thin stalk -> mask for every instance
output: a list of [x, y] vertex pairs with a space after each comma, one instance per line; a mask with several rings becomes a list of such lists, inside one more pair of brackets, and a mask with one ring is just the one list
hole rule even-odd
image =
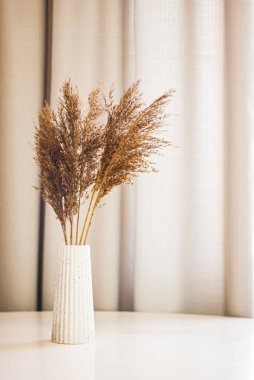
[[[92, 213], [90, 217], [89, 222], [85, 236], [83, 244], [85, 245], [87, 240], [88, 235], [93, 218], [95, 210], [97, 206], [100, 199], [101, 191], [102, 191], [102, 187], [109, 172], [111, 168], [111, 165], [109, 165], [109, 166], [105, 172], [101, 182], [100, 186], [98, 190], [97, 196], [93, 206]], [[94, 194], [93, 195], [94, 197]]]
[[[82, 237], [84, 233], [85, 226], [86, 220], [85, 222], [82, 230], [80, 239], [79, 244], [78, 241], [79, 223], [80, 221], [80, 210], [81, 194], [79, 194], [79, 203], [77, 219], [76, 232], [76, 240], [75, 244], [77, 245], [78, 244], [80, 245], [82, 240]], [[87, 120], [89, 115], [87, 115], [87, 116], [84, 128], [84, 132], [83, 139], [82, 141], [86, 140], [85, 139], [88, 126]], [[84, 168], [84, 166], [82, 170], [81, 171], [83, 175]], [[82, 175], [81, 174], [80, 181], [81, 182]], [[89, 206], [90, 208], [91, 206], [90, 207], [91, 202], [91, 200]], [[87, 217], [86, 215], [86, 219], [87, 221]]]
[[98, 173], [97, 174], [96, 180], [94, 185], [92, 195], [89, 204], [85, 219], [82, 230], [81, 235], [79, 242], [80, 246], [82, 243], [82, 241], [83, 239], [86, 226], [89, 215], [93, 201], [97, 188], [100, 177], [100, 175], [104, 167], [104, 165], [102, 165]]
[[66, 228], [66, 223], [63, 225], [62, 223], [62, 228], [64, 236], [65, 244], [68, 245], [67, 233]]
[[100, 189], [97, 195], [92, 211], [89, 221], [89, 222], [86, 232], [84, 239], [83, 245], [84, 244], [85, 246], [87, 239], [90, 228], [93, 218], [95, 211], [96, 208], [100, 199], [100, 196], [102, 188], [101, 186]]
[[76, 236], [75, 243], [77, 246], [78, 242], [78, 237], [79, 229], [80, 213], [80, 206], [81, 202], [80, 195], [79, 196], [79, 204], [77, 216], [76, 229]]
[[93, 190], [91, 198], [89, 204], [85, 219], [82, 230], [81, 235], [79, 242], [79, 243], [81, 246], [82, 242], [86, 226], [86, 225], [88, 218], [91, 208], [92, 204], [96, 191], [97, 184], [95, 184]]
[[73, 215], [71, 215], [70, 222], [70, 245], [72, 245], [73, 235]]

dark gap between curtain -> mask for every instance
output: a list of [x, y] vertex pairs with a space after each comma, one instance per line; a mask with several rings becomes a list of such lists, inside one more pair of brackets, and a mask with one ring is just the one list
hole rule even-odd
[[[52, 58], [52, 40], [53, 6], [53, 0], [45, 0], [45, 51], [44, 86], [43, 103], [46, 102], [50, 104], [51, 80]], [[45, 204], [41, 196], [40, 198], [39, 217], [38, 252], [37, 277], [37, 311], [41, 311], [43, 308], [43, 259], [44, 241], [45, 219]]]

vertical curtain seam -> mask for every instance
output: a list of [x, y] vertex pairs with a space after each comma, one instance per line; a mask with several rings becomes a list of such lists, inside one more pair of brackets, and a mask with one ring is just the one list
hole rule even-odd
[[[124, 242], [123, 234], [124, 224], [124, 210], [127, 206], [125, 203], [127, 198], [127, 203], [131, 204], [125, 188], [120, 189], [120, 218], [121, 222], [120, 233], [120, 246], [119, 269], [119, 286], [118, 309], [121, 311], [134, 311], [134, 286], [135, 288], [134, 279], [134, 252], [130, 253], [128, 249], [123, 248]], [[129, 37], [129, 32], [130, 24], [129, 20], [131, 17], [131, 25], [134, 42], [134, 80], [137, 80], [135, 70], [136, 66], [135, 53], [135, 39], [134, 14], [134, 0], [126, 2], [122, 1], [122, 21], [123, 25], [122, 36], [122, 84], [125, 89], [129, 84], [129, 78], [126, 72], [128, 69], [125, 62], [125, 44], [129, 44], [125, 42]], [[134, 204], [131, 205], [134, 207], [134, 220], [129, 221], [132, 232], [132, 236], [130, 244], [133, 251], [135, 247], [135, 226], [131, 223], [135, 223], [136, 215], [136, 197], [134, 192]], [[128, 278], [127, 282], [123, 274], [126, 259], [127, 259], [127, 266]], [[125, 25], [125, 17], [128, 19], [127, 23]], [[129, 63], [127, 59], [127, 65]]]
[[[52, 56], [52, 39], [53, 17], [53, 0], [46, 0], [45, 3], [45, 52], [44, 75], [44, 86], [43, 103], [47, 102], [50, 105], [51, 80]], [[43, 269], [44, 243], [45, 221], [45, 205], [44, 201], [40, 195], [39, 218], [39, 227], [38, 250], [37, 279], [37, 311], [41, 311], [43, 308]]]

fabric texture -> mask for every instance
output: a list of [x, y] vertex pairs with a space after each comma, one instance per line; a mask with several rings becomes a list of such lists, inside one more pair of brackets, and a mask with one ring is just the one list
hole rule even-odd
[[[52, 20], [50, 68], [50, 103], [55, 106], [59, 88], [63, 81], [70, 77], [81, 93], [84, 103], [89, 91], [100, 82], [106, 90], [114, 81], [117, 97], [134, 80], [141, 78], [145, 101], [150, 101], [172, 86], [176, 91], [168, 109], [170, 115], [168, 128], [163, 134], [178, 147], [166, 149], [163, 157], [155, 157], [160, 173], [140, 177], [133, 186], [116, 189], [107, 199], [105, 206], [97, 211], [90, 238], [93, 274], [95, 308], [99, 310], [126, 310], [198, 313], [252, 317], [253, 313], [253, 193], [254, 85], [253, 77], [254, 57], [254, 2], [246, 0], [96, 0], [49, 0], [52, 7]], [[0, 3], [1, 33], [0, 131], [1, 157], [0, 180], [0, 310], [26, 310], [36, 308], [37, 267], [39, 219], [39, 198], [32, 188], [38, 181], [31, 146], [37, 110], [43, 104], [45, 75], [45, 38], [47, 25], [44, 1], [4, 0]], [[52, 309], [52, 304], [58, 247], [63, 241], [60, 229], [51, 209], [46, 205], [43, 262], [43, 309]]]

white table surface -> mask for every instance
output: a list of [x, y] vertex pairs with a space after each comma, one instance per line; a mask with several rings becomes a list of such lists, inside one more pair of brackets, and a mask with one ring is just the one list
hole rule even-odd
[[254, 321], [249, 319], [171, 314], [108, 312], [96, 312], [96, 326], [97, 340], [95, 344], [89, 345], [58, 345], [50, 342], [52, 313], [48, 312], [17, 312], [13, 313], [0, 313], [0, 380], [44, 379], [67, 380], [123, 380], [145, 380], [149, 379], [158, 380], [254, 380]]

